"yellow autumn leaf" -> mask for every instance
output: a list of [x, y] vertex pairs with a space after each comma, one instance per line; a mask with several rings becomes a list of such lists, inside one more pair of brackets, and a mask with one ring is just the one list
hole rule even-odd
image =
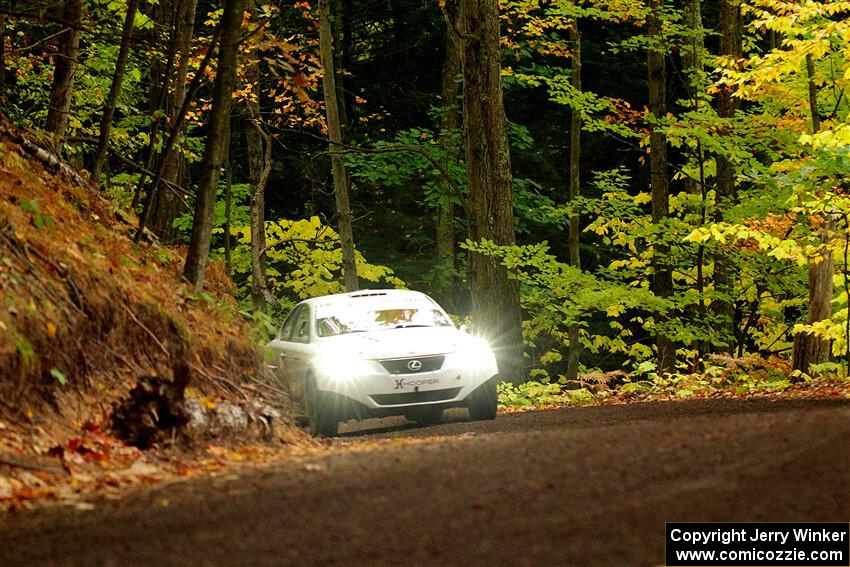
[[623, 312], [623, 305], [615, 303], [616, 304], [609, 305], [606, 309], [606, 314], [611, 317], [615, 317], [619, 315]]

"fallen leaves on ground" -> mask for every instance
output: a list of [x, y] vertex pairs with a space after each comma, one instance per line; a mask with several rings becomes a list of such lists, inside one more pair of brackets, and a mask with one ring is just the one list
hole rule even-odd
[[0, 421], [0, 511], [21, 510], [49, 504], [69, 505], [84, 510], [95, 506], [91, 501], [100, 498], [118, 498], [129, 489], [201, 476], [225, 474], [239, 468], [259, 466], [283, 459], [297, 459], [314, 455], [326, 445], [293, 427], [282, 426], [273, 439], [268, 443], [246, 442], [224, 445], [209, 444], [187, 449], [176, 447], [158, 447], [144, 452], [128, 445], [101, 429], [99, 425], [87, 422], [60, 443], [50, 444], [56, 438], [40, 427], [25, 429]]
[[[326, 471], [315, 459], [336, 452], [385, 450], [413, 444], [425, 444], [445, 441], [444, 435], [414, 437], [314, 439], [301, 429], [281, 424], [270, 441], [203, 444], [180, 448], [179, 443], [142, 451], [128, 445], [103, 430], [99, 424], [87, 420], [72, 431], [63, 431], [61, 435], [37, 425], [14, 424], [0, 420], [0, 511], [21, 510], [47, 505], [67, 505], [82, 510], [92, 509], [99, 498], [118, 498], [130, 490], [151, 485], [181, 481], [189, 478], [229, 475], [249, 467], [259, 467], [286, 460], [304, 461], [303, 470], [310, 475]], [[850, 381], [821, 379], [795, 384], [781, 388], [742, 391], [732, 387], [692, 392], [686, 399], [743, 398], [805, 399], [850, 399]], [[659, 391], [619, 393], [615, 389], [612, 394], [581, 405], [586, 406], [680, 400], [685, 399], [675, 391]], [[531, 406], [500, 408], [500, 414], [560, 408], [566, 404], [548, 404]]]

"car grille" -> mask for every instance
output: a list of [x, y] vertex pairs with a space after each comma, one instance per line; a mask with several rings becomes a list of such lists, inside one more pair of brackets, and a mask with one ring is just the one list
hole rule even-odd
[[[436, 371], [441, 369], [445, 359], [443, 354], [438, 356], [418, 357], [400, 359], [382, 360], [380, 362], [383, 367], [391, 374], [395, 375], [406, 374], [415, 374]], [[418, 361], [420, 365], [415, 364]]]
[[389, 405], [395, 405], [445, 401], [454, 399], [462, 388], [451, 388], [449, 389], [433, 390], [416, 392], [385, 394], [376, 394], [369, 396], [374, 400], [376, 404], [384, 406]]

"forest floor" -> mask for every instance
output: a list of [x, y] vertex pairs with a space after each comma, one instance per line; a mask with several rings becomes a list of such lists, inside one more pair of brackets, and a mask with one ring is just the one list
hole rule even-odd
[[[413, 444], [430, 441], [434, 428], [420, 428], [400, 417], [361, 422], [352, 421], [342, 424], [340, 437], [332, 439], [315, 439], [292, 425], [280, 425], [271, 437], [264, 439], [251, 438], [194, 440], [191, 444], [166, 443], [141, 452], [92, 424], [83, 425], [73, 437], [66, 437], [63, 445], [50, 447], [60, 436], [45, 435], [44, 428], [0, 422], [0, 510], [13, 511], [59, 506], [85, 510], [91, 509], [95, 500], [123, 498], [139, 489], [208, 477], [229, 477], [249, 469], [280, 466], [284, 463], [306, 463], [310, 460], [351, 451], [371, 450], [377, 447]], [[665, 393], [615, 394], [597, 401], [567, 406], [563, 404], [500, 408], [500, 419], [521, 413], [539, 413], [543, 411], [614, 406], [629, 406], [624, 412], [643, 411], [630, 408], [664, 402], [686, 408], [696, 401], [759, 403], [850, 402], [850, 381], [816, 380], [789, 386], [781, 390], [765, 390], [744, 394], [729, 389], [694, 395], [688, 400]], [[448, 412], [446, 430], [453, 431], [459, 423], [468, 420], [466, 410], [459, 409]], [[62, 416], [57, 416], [52, 425], [58, 426]]]
[[469, 422], [462, 410], [449, 414], [447, 423], [421, 429], [392, 421], [366, 431], [352, 427], [320, 452], [259, 467], [235, 467], [227, 475], [136, 491], [119, 502], [97, 499], [86, 509], [58, 508], [22, 512], [0, 518], [0, 564], [7, 566], [262, 565], [663, 565], [665, 521], [846, 521], [850, 514], [850, 401], [714, 399], [573, 408], [504, 414], [489, 422]]

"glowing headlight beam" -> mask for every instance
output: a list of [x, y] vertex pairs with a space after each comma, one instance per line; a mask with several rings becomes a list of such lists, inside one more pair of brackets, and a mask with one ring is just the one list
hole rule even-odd
[[357, 354], [338, 354], [328, 353], [319, 358], [317, 363], [318, 369], [321, 373], [334, 380], [341, 380], [343, 381], [355, 379], [360, 376], [367, 375], [373, 373], [373, 366], [369, 361], [362, 358]]
[[470, 340], [459, 349], [458, 354], [461, 365], [467, 368], [475, 368], [487, 363], [492, 360], [494, 356], [488, 343], [482, 339], [475, 337], [470, 337]]

